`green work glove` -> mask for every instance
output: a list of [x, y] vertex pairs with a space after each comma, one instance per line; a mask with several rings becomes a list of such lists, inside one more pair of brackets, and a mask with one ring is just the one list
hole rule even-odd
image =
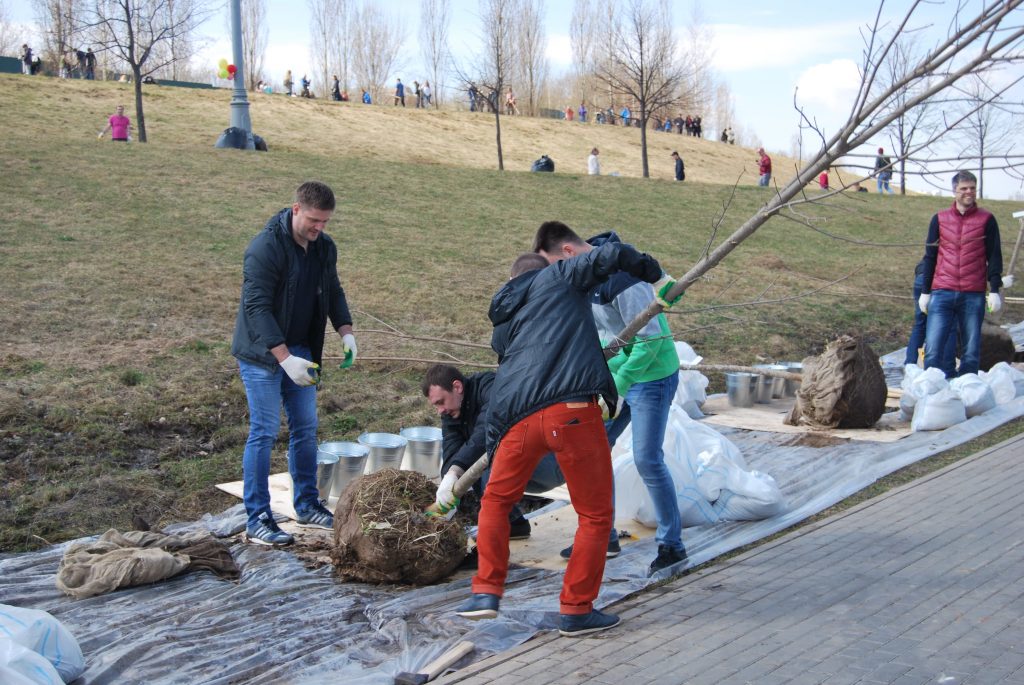
[[662, 308], [666, 310], [677, 303], [683, 298], [682, 293], [671, 301], [665, 299], [668, 293], [677, 282], [665, 272], [662, 276], [653, 286], [655, 293], [655, 299]]
[[343, 350], [345, 356], [343, 361], [339, 366], [340, 369], [347, 369], [353, 365], [357, 354], [357, 349], [355, 339], [353, 335], [350, 333], [342, 336]]

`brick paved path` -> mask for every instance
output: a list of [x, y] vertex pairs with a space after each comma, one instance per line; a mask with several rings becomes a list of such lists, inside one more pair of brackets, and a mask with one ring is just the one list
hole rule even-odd
[[592, 638], [568, 639], [548, 632], [510, 651], [498, 654], [434, 682], [479, 685], [490, 683], [548, 684], [605, 683], [610, 685], [840, 683], [1024, 684], [1024, 434], [939, 471], [723, 563], [609, 607], [624, 619], [621, 626]]

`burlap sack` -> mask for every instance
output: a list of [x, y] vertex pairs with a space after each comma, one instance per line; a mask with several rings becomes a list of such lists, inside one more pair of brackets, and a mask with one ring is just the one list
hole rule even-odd
[[878, 357], [865, 342], [851, 336], [842, 336], [829, 344], [821, 355], [803, 359], [803, 378], [796, 403], [784, 422], [790, 425], [807, 425], [820, 428], [865, 428], [873, 426], [884, 412], [887, 391], [885, 379]]

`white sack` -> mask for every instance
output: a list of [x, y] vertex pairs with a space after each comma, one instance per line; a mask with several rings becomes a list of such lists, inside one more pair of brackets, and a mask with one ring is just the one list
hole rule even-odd
[[7, 638], [0, 638], [0, 682], [4, 685], [64, 685], [60, 675], [50, 662], [41, 655]]
[[[698, 419], [704, 416], [701, 409], [707, 399], [706, 390], [710, 381], [698, 371], [694, 370], [679, 371], [679, 384], [676, 392], [675, 403], [682, 407], [691, 418]], [[704, 358], [697, 354], [690, 345], [682, 341], [676, 341], [675, 346], [681, 365], [699, 365]]]
[[964, 404], [949, 387], [934, 393], [923, 396], [918, 400], [911, 426], [913, 431], [943, 430], [966, 420], [966, 412]]
[[992, 388], [997, 404], [1004, 404], [1012, 400], [1016, 397], [1024, 394], [1024, 374], [1005, 362], [998, 362], [987, 372], [983, 371], [979, 373], [980, 378]]
[[[10, 639], [15, 643], [40, 655], [50, 663], [60, 675], [64, 682], [71, 682], [85, 671], [85, 660], [78, 642], [60, 621], [45, 611], [29, 609], [0, 604], [0, 639]], [[1, 676], [0, 683], [7, 683]]]
[[901, 419], [905, 421], [910, 421], [913, 416], [917, 400], [918, 399], [913, 387], [913, 380], [924, 371], [917, 364], [906, 364], [904, 367], [904, 374], [901, 383], [901, 389], [902, 391], [899, 403], [901, 411]]
[[716, 446], [715, 450], [703, 452], [697, 457], [701, 465], [698, 471], [698, 486], [704, 496], [712, 502], [720, 520], [739, 521], [765, 519], [785, 512], [787, 508], [784, 497], [776, 481], [770, 475], [755, 471], [747, 471], [734, 460], [727, 456]]
[[981, 414], [995, 407], [996, 403], [995, 397], [991, 387], [987, 384], [976, 374], [970, 373], [950, 380], [950, 388], [963, 402], [968, 418]]

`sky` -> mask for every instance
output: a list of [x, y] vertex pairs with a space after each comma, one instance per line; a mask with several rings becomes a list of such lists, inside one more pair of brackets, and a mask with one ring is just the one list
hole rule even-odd
[[[704, 23], [713, 35], [712, 63], [717, 79], [728, 84], [734, 97], [737, 122], [749, 136], [770, 150], [790, 153], [799, 122], [793, 96], [829, 135], [845, 120], [856, 89], [866, 26], [874, 20], [877, 7], [874, 3], [811, 2], [794, 0], [709, 2], [699, 4]], [[280, 83], [289, 68], [297, 76], [314, 71], [309, 54], [309, 13], [304, 0], [268, 0], [269, 40], [266, 69], [272, 81]], [[571, 69], [572, 56], [569, 29], [573, 0], [544, 0], [549, 71], [557, 76]], [[400, 17], [406, 38], [397, 74], [407, 83], [425, 78], [418, 48], [419, 0], [375, 0], [385, 11]], [[451, 49], [457, 60], [467, 61], [474, 53], [479, 34], [479, 0], [452, 0]], [[203, 25], [206, 44], [196, 62], [208, 62], [212, 73], [221, 57], [231, 59], [227, 8]], [[931, 42], [944, 36], [953, 11], [948, 3], [924, 3], [914, 26], [921, 27], [922, 39]], [[987, 197], [1006, 199], [1023, 192], [1020, 181], [992, 172], [986, 174], [985, 189]], [[680, 39], [685, 36], [694, 3], [689, 0], [669, 0]], [[29, 0], [16, 0], [8, 5], [14, 21], [31, 23], [32, 13]], [[882, 20], [891, 22], [909, 3], [886, 3]], [[893, 146], [882, 134], [862, 152], [873, 155], [879, 145], [891, 150]], [[921, 192], [936, 192], [935, 187], [913, 179], [909, 186]], [[1017, 85], [1015, 100], [1024, 100], [1024, 86]], [[1024, 66], [1019, 66], [1016, 74], [1024, 75]]]

